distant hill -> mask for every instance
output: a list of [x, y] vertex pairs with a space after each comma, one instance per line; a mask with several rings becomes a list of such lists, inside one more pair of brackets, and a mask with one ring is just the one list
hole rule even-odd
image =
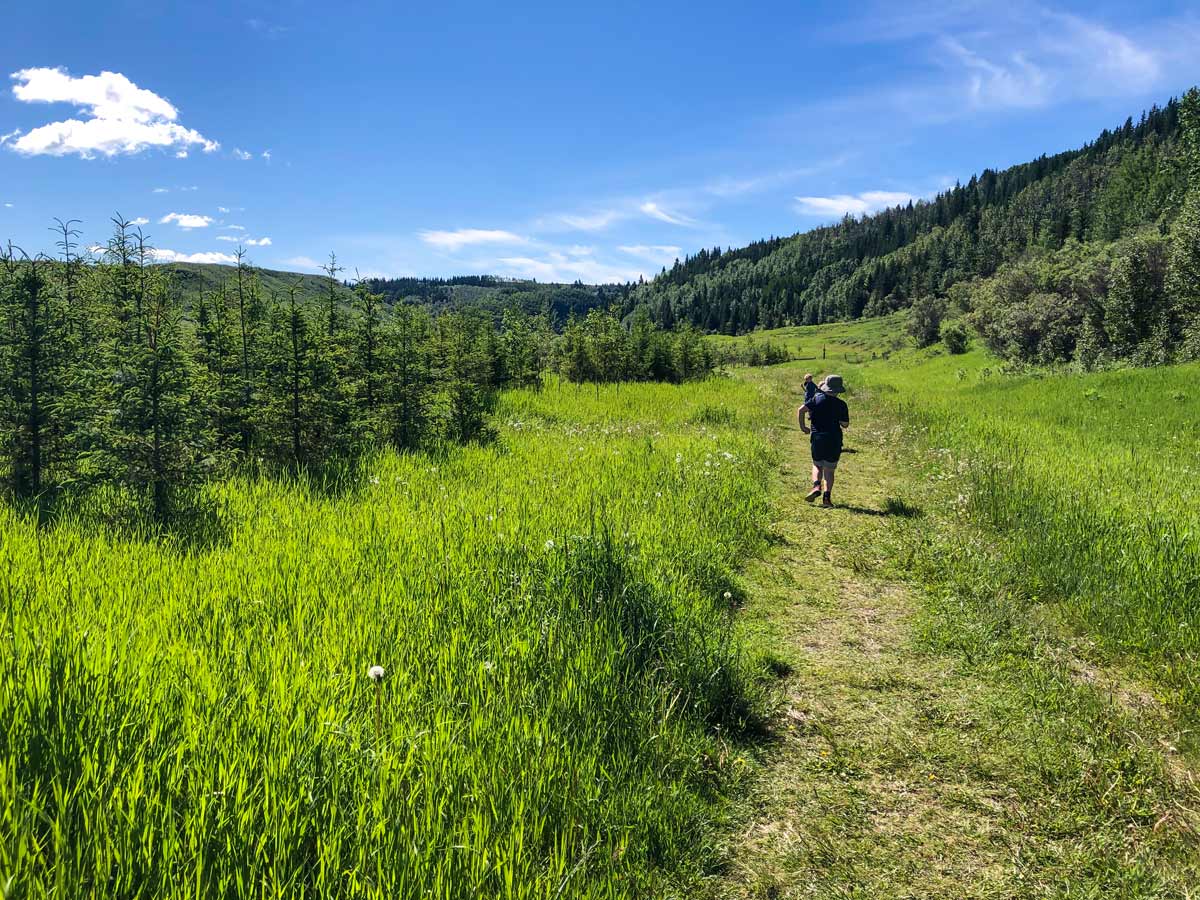
[[[186, 297], [191, 298], [202, 292], [209, 293], [218, 291], [223, 281], [231, 287], [236, 277], [236, 270], [233, 266], [216, 264], [180, 263], [169, 263], [167, 268], [173, 271], [176, 285]], [[298, 284], [301, 296], [308, 298], [328, 297], [329, 279], [324, 276], [267, 269], [254, 267], [252, 271], [257, 277], [262, 293], [268, 297], [274, 294], [284, 294], [293, 284]], [[336, 290], [348, 300], [350, 296], [350, 289], [340, 282]]]
[[[383, 295], [387, 304], [403, 302], [420, 304], [434, 311], [473, 309], [486, 310], [499, 317], [505, 309], [516, 308], [530, 314], [549, 312], [557, 323], [565, 322], [571, 315], [582, 316], [592, 309], [621, 303], [633, 287], [629, 285], [606, 285], [560, 284], [498, 278], [493, 276], [461, 276], [446, 278], [420, 278], [366, 279], [371, 292]], [[219, 290], [222, 282], [232, 285], [236, 270], [232, 266], [215, 264], [171, 263], [167, 267], [174, 272], [177, 285], [187, 299]], [[258, 268], [252, 269], [265, 296], [285, 294], [291, 286], [297, 285], [301, 297], [313, 301], [328, 297], [329, 280], [326, 276]], [[339, 282], [336, 289], [346, 303], [353, 293], [348, 283]]]
[[1025, 256], [1057, 252], [1071, 242], [1105, 244], [1154, 225], [1165, 231], [1180, 212], [1188, 181], [1180, 124], [1180, 102], [1173, 100], [1102, 134], [1086, 146], [998, 171], [989, 169], [928, 201], [920, 201], [787, 237], [762, 240], [743, 248], [702, 250], [627, 294], [625, 312], [643, 305], [660, 326], [688, 322], [706, 331], [734, 334], [758, 328], [821, 323], [883, 314], [908, 307], [921, 297], [943, 295], [956, 283], [990, 275]]

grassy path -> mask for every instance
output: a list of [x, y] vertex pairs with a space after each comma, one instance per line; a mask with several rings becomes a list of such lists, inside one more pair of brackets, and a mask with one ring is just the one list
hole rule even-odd
[[909, 455], [887, 417], [860, 400], [839, 481], [832, 511], [804, 504], [810, 473], [806, 438], [796, 429], [789, 436], [775, 548], [747, 573], [750, 602], [742, 623], [781, 659], [781, 705], [773, 738], [759, 753], [762, 769], [723, 871], [707, 885], [708, 896], [738, 898], [851, 897], [1200, 897], [1200, 796], [1192, 770], [1169, 756], [1165, 726], [1122, 705], [1079, 677], [1077, 669], [1017, 629], [996, 639], [996, 655], [976, 660], [938, 643], [938, 599], [912, 576], [914, 554], [939, 552], [928, 536], [955, 524], [936, 515], [937, 499], [922, 491]]

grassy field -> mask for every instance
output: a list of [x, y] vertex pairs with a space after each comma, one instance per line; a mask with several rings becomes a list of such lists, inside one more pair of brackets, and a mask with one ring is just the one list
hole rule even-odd
[[[1165, 703], [1196, 725], [1200, 725], [1200, 389], [1200, 365], [1100, 372], [1005, 372], [1002, 364], [979, 349], [953, 357], [937, 346], [923, 351], [895, 346], [904, 321], [898, 316], [866, 322], [765, 332], [758, 338], [776, 340], [802, 356], [823, 345], [830, 351], [828, 360], [792, 364], [793, 369], [839, 370], [861, 391], [867, 391], [906, 426], [913, 447], [935, 448], [938, 460], [925, 472], [930, 481], [957, 485], [952, 501], [988, 538], [989, 579], [1004, 590], [987, 601], [1000, 629], [1006, 617], [1038, 618], [1077, 637], [1080, 652], [1096, 661], [1132, 665]], [[969, 571], [976, 547], [964, 546], [954, 564]]]
[[[754, 778], [720, 866], [701, 886], [700, 897], [787, 900], [812, 897], [933, 900], [1120, 897], [1124, 900], [1186, 900], [1200, 884], [1200, 782], [1196, 758], [1181, 750], [1188, 728], [1139, 683], [1137, 670], [1092, 662], [1079, 654], [1085, 647], [1048, 622], [1038, 605], [1015, 608], [1005, 544], [958, 499], [968, 479], [946, 464], [945, 449], [901, 422], [887, 394], [858, 383], [850, 399], [854, 419], [831, 511], [808, 505], [809, 447], [797, 428], [780, 432], [783, 480], [768, 552], [744, 573], [748, 604], [738, 623], [749, 643], [771, 647], [779, 659], [779, 706], [769, 741], [750, 750]], [[746, 373], [798, 398], [803, 362]]]
[[[42, 530], [8, 510], [0, 514], [0, 895], [7, 897], [669, 897], [1101, 897], [1187, 898], [1200, 877], [1196, 783], [1200, 590], [1200, 399], [1196, 367], [1092, 374], [1009, 372], [977, 350], [961, 356], [905, 348], [899, 318], [766, 334], [807, 359], [694, 384], [548, 388], [503, 396], [496, 443], [437, 455], [384, 456], [339, 486], [240, 480], [213, 490], [217, 541], [161, 543], [68, 520]], [[788, 424], [804, 370], [844, 374], [855, 419], [835, 511], [799, 503], [808, 476], [802, 438]]]
[[[763, 708], [758, 666], [732, 637], [737, 567], [762, 547], [775, 459], [764, 432], [769, 408], [754, 385], [726, 378], [694, 386], [559, 387], [503, 398], [499, 442], [448, 454], [382, 457], [339, 491], [267, 482], [232, 482], [215, 493], [228, 527], [227, 540], [205, 547], [111, 538], [69, 521], [46, 531], [0, 512], [0, 591], [4, 604], [0, 691], [0, 890], [5, 897], [650, 897], [703, 865], [722, 794], [741, 776], [741, 760], [724, 736], [754, 728]], [[367, 677], [374, 664], [387, 670], [381, 682]]]

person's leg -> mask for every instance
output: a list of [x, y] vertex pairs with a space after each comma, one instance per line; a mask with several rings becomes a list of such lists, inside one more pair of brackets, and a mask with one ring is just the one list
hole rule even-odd
[[831, 496], [835, 478], [835, 468], [831, 467], [823, 467], [822, 471], [824, 492], [822, 506], [828, 506], [832, 505]]
[[811, 502], [817, 499], [821, 494], [821, 468], [814, 462], [812, 469], [812, 488], [805, 498], [806, 501]]

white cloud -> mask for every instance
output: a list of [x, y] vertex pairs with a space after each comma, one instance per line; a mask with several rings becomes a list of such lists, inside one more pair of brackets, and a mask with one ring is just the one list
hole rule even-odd
[[908, 193], [885, 191], [867, 191], [855, 195], [843, 194], [824, 197], [816, 196], [796, 197], [796, 210], [803, 215], [820, 216], [841, 218], [846, 215], [864, 215], [899, 205], [904, 205], [917, 199]]
[[617, 248], [621, 252], [662, 265], [669, 265], [682, 255], [682, 247], [670, 245], [622, 245]]
[[234, 148], [233, 153], [234, 157], [243, 161], [249, 160], [252, 158], [252, 154], [238, 148]]
[[195, 214], [184, 214], [172, 212], [162, 217], [159, 221], [160, 224], [169, 224], [173, 222], [183, 229], [190, 229], [208, 227], [212, 222], [212, 218], [208, 216]]
[[62, 156], [73, 154], [86, 158], [137, 153], [151, 147], [184, 149], [197, 144], [206, 152], [216, 151], [220, 144], [177, 123], [178, 112], [171, 103], [151, 91], [140, 88], [122, 74], [108, 71], [75, 78], [61, 68], [30, 68], [17, 71], [10, 76], [16, 83], [11, 90], [17, 100], [29, 103], [70, 103], [79, 107], [84, 118], [72, 118], [40, 126], [12, 140], [10, 146], [21, 154]]
[[281, 260], [282, 264], [302, 269], [319, 270], [323, 264], [309, 257], [301, 255], [291, 257]]
[[576, 215], [572, 214], [563, 214], [555, 217], [558, 222], [570, 229], [589, 232], [602, 230], [625, 216], [617, 210], [605, 210], [596, 213]]
[[1050, 99], [1051, 82], [1046, 72], [1020, 52], [1013, 53], [1007, 61], [993, 62], [970, 50], [952, 38], [944, 38], [942, 44], [968, 71], [967, 97], [973, 106], [981, 108], [1010, 107], [1037, 107], [1045, 105]]
[[10, 201], [5, 201], [3, 205], [4, 205], [5, 208], [13, 208], [14, 204]]
[[268, 162], [270, 162], [272, 155], [271, 151], [269, 150], [264, 150], [261, 154], [262, 159]]
[[226, 207], [222, 206], [218, 206], [218, 212], [221, 213], [229, 213], [230, 209]]
[[239, 234], [217, 234], [217, 241], [228, 241], [232, 244], [244, 244], [248, 247], [267, 247], [271, 246], [271, 238], [244, 238]]
[[136, 226], [140, 226], [144, 225], [149, 224], [149, 219], [145, 217], [138, 217], [130, 220], [129, 224]]
[[490, 265], [485, 263], [481, 268], [499, 267], [498, 274], [514, 277], [534, 278], [540, 281], [549, 282], [569, 283], [577, 280], [592, 284], [636, 281], [639, 276], [647, 274], [643, 270], [605, 264], [589, 256], [577, 257], [560, 251], [552, 251], [539, 258], [529, 256], [501, 257]]
[[175, 152], [175, 157], [181, 159], [187, 158], [190, 155], [186, 149], [182, 149]]
[[680, 213], [663, 209], [658, 203], [651, 201], [646, 201], [639, 206], [640, 211], [646, 215], [669, 224], [688, 226], [696, 224], [694, 220]]
[[166, 263], [170, 262], [193, 263], [224, 264], [236, 264], [236, 257], [230, 254], [212, 251], [192, 253], [182, 253], [168, 249], [156, 249], [152, 251], [156, 261]]
[[189, 191], [193, 192], [198, 190], [198, 186], [194, 185], [189, 186], [184, 186], [179, 188], [180, 191], [185, 191], [185, 192]]
[[245, 244], [247, 246], [270, 246], [272, 242], [271, 238], [267, 237], [256, 239], [252, 238], [246, 239], [238, 235], [217, 235], [216, 240], [228, 242], [236, 242]]
[[240, 231], [244, 231], [248, 230], [244, 226], [236, 224], [230, 224], [223, 226], [227, 229]]
[[526, 244], [529, 240], [509, 231], [486, 229], [461, 229], [453, 231], [440, 231], [436, 230], [422, 231], [419, 235], [422, 241], [443, 251], [454, 252], [466, 246], [485, 244]]
[[169, 192], [169, 189], [164, 187], [155, 187], [152, 191], [152, 193], [161, 194]]
[[0, 136], [0, 145], [4, 144], [13, 138], [18, 136], [22, 133], [22, 129], [17, 128]]

